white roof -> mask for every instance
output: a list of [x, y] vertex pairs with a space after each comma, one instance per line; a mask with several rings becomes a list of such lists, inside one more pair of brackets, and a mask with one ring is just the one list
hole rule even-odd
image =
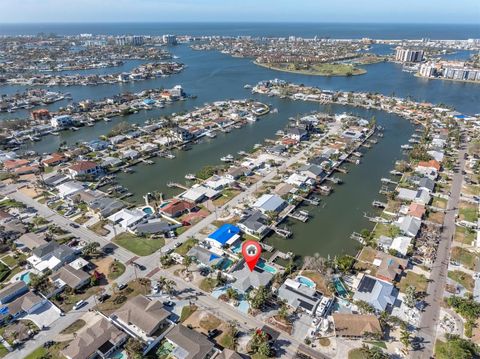
[[404, 256], [407, 254], [408, 248], [409, 247], [412, 240], [410, 237], [400, 236], [394, 238], [390, 247], [390, 249], [393, 249], [400, 253]]
[[68, 264], [75, 269], [79, 270], [86, 266], [89, 262], [82, 258], [78, 258], [75, 260]]
[[147, 213], [145, 213], [139, 209], [135, 209], [131, 210], [125, 208], [121, 210], [108, 217], [108, 220], [112, 221], [112, 222], [120, 224], [121, 226], [125, 228], [135, 224], [145, 217]]
[[83, 185], [81, 182], [75, 181], [71, 181], [60, 184], [56, 187], [59, 192], [60, 197], [64, 197], [72, 195], [84, 189]]

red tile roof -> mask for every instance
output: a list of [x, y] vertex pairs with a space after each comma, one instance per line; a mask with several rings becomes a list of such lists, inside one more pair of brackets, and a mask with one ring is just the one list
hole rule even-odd
[[86, 171], [97, 167], [97, 165], [95, 162], [89, 161], [81, 161], [69, 167], [71, 168], [70, 169], [77, 172]]

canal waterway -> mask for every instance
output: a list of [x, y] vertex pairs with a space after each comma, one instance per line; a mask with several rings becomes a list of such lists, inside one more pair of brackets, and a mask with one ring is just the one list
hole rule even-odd
[[[332, 196], [323, 198], [320, 206], [307, 208], [313, 216], [308, 223], [288, 222], [288, 226], [293, 229], [294, 235], [290, 240], [274, 236], [267, 238], [267, 242], [284, 251], [291, 251], [300, 255], [310, 255], [316, 252], [324, 256], [355, 252], [356, 243], [349, 239], [351, 232], [373, 227], [363, 216], [364, 212], [372, 212], [371, 202], [379, 196], [380, 178], [387, 176], [395, 161], [403, 156], [399, 146], [407, 142], [413, 131], [413, 126], [406, 120], [385, 112], [335, 105], [323, 106], [313, 103], [250, 94], [243, 86], [267, 79], [278, 78], [297, 83], [335, 90], [370, 91], [401, 96], [411, 96], [417, 100], [446, 104], [466, 113], [479, 113], [480, 87], [474, 84], [416, 78], [412, 74], [400, 71], [402, 66], [390, 63], [381, 63], [367, 66], [368, 74], [360, 76], [331, 78], [284, 73], [255, 66], [249, 59], [237, 59], [214, 51], [198, 52], [183, 45], [171, 49], [187, 67], [182, 73], [165, 78], [113, 85], [57, 87], [49, 87], [54, 91], [70, 92], [76, 101], [87, 98], [100, 99], [127, 91], [135, 92], [156, 87], [170, 88], [180, 83], [187, 92], [199, 97], [175, 103], [163, 109], [144, 111], [108, 122], [99, 122], [93, 127], [85, 127], [78, 131], [64, 131], [58, 136], [49, 136], [27, 147], [40, 153], [56, 151], [62, 141], [72, 144], [93, 139], [107, 132], [119, 121], [143, 124], [145, 120], [176, 112], [187, 111], [211, 101], [254, 97], [278, 109], [278, 113], [272, 113], [260, 118], [258, 122], [202, 142], [193, 146], [190, 151], [178, 151], [176, 159], [154, 159], [155, 165], [138, 165], [132, 174], [118, 174], [118, 181], [134, 194], [133, 201], [140, 203], [145, 192], [160, 191], [170, 196], [176, 192], [165, 185], [171, 181], [184, 182], [184, 174], [196, 172], [205, 165], [221, 164], [220, 157], [228, 153], [235, 155], [238, 151], [251, 149], [254, 144], [263, 142], [265, 138], [272, 138], [277, 130], [285, 126], [289, 117], [313, 111], [324, 111], [333, 113], [350, 112], [368, 119], [375, 115], [379, 124], [385, 127], [385, 137], [370, 149], [366, 150], [360, 166], [349, 165], [349, 173], [341, 176], [345, 183], [336, 187]], [[9, 93], [21, 90], [18, 86], [0, 87], [0, 93]], [[99, 69], [99, 71], [116, 72], [118, 68]], [[54, 104], [52, 109], [62, 105]]]

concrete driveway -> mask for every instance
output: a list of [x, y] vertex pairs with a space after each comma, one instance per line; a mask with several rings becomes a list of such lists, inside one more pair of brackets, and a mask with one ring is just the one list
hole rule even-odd
[[25, 316], [24, 319], [28, 319], [34, 322], [39, 328], [46, 327], [50, 327], [54, 322], [60, 318], [61, 310], [54, 305], [49, 301], [42, 305], [42, 306], [32, 313]]

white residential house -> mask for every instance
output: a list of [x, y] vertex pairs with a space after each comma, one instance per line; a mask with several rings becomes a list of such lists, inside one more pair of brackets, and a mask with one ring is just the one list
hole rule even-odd
[[139, 223], [144, 220], [147, 215], [146, 213], [139, 209], [135, 209], [131, 210], [125, 208], [121, 210], [108, 217], [107, 219], [117, 225], [126, 230], [131, 230]]

